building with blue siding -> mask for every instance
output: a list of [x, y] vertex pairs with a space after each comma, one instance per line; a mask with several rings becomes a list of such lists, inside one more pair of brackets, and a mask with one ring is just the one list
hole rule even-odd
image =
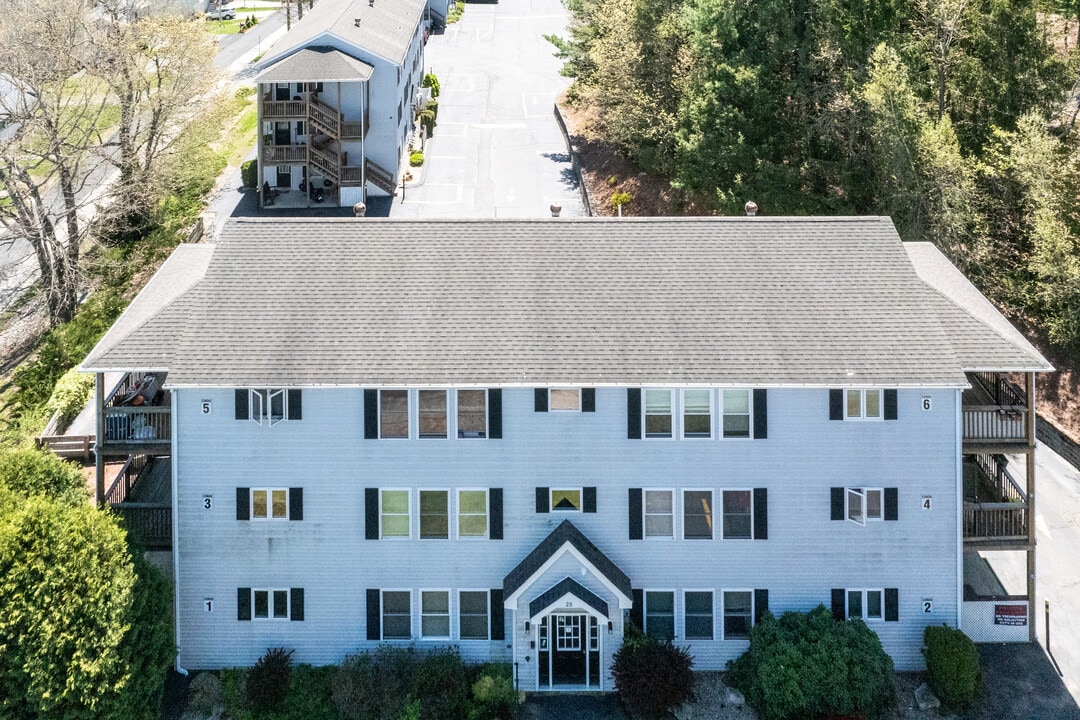
[[[326, 664], [384, 643], [433, 647], [455, 645], [468, 660], [513, 662], [522, 689], [611, 689], [610, 663], [629, 623], [690, 647], [698, 669], [719, 669], [746, 650], [748, 630], [764, 614], [829, 606], [838, 618], [862, 617], [900, 668], [919, 668], [924, 627], [993, 621], [964, 588], [964, 548], [1026, 550], [1033, 568], [1033, 465], [1021, 484], [998, 471], [1003, 453], [1032, 454], [1035, 374], [1052, 368], [932, 245], [902, 243], [888, 218], [753, 218], [546, 219], [529, 221], [237, 220], [227, 224], [217, 244], [180, 246], [83, 363], [99, 377], [99, 496], [170, 553], [175, 574], [178, 665], [194, 669], [250, 664], [270, 647], [292, 647], [298, 662]], [[1017, 641], [1032, 631], [1030, 595], [997, 602], [1015, 608]], [[113, 479], [103, 472], [108, 456], [130, 456], [139, 469]], [[143, 476], [158, 478], [159, 497], [139, 494]], [[124, 373], [115, 392], [104, 381], [111, 372]]]

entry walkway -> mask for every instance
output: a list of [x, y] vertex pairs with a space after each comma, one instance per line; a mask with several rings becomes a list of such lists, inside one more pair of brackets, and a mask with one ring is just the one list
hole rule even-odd
[[520, 706], [517, 717], [522, 720], [627, 720], [628, 716], [622, 709], [615, 694], [598, 695], [600, 694], [535, 693], [528, 695], [525, 703]]
[[568, 15], [560, 0], [516, 0], [495, 4], [468, 3], [462, 19], [431, 38], [424, 51], [427, 70], [435, 73], [441, 84], [437, 125], [426, 152], [426, 167], [413, 173], [422, 184], [408, 186], [394, 200], [390, 214], [392, 218], [522, 218], [549, 217], [552, 202], [562, 204], [562, 216], [583, 216], [583, 203], [566, 145], [553, 114], [554, 100], [570, 83], [558, 73], [562, 62], [553, 57], [554, 47], [542, 37], [547, 34], [565, 35]]

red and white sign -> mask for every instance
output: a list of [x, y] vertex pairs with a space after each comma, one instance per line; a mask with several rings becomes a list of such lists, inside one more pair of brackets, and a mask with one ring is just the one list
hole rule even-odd
[[1026, 626], [1028, 613], [1026, 605], [1011, 605], [995, 604], [994, 609], [994, 625], [1019, 626]]

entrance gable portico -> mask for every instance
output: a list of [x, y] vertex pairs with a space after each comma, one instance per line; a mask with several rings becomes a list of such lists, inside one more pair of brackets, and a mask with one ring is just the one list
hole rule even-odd
[[567, 577], [530, 602], [529, 607], [530, 620], [534, 621], [540, 616], [548, 613], [557, 607], [566, 608], [568, 603], [575, 606], [581, 605], [585, 606], [586, 611], [591, 610], [609, 620], [608, 603], [572, 579]]

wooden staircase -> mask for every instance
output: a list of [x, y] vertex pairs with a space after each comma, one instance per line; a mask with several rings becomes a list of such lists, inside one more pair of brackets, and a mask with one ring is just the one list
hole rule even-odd
[[393, 174], [388, 171], [378, 164], [366, 158], [364, 167], [368, 180], [373, 184], [391, 195], [396, 194], [396, 184], [394, 180]]

